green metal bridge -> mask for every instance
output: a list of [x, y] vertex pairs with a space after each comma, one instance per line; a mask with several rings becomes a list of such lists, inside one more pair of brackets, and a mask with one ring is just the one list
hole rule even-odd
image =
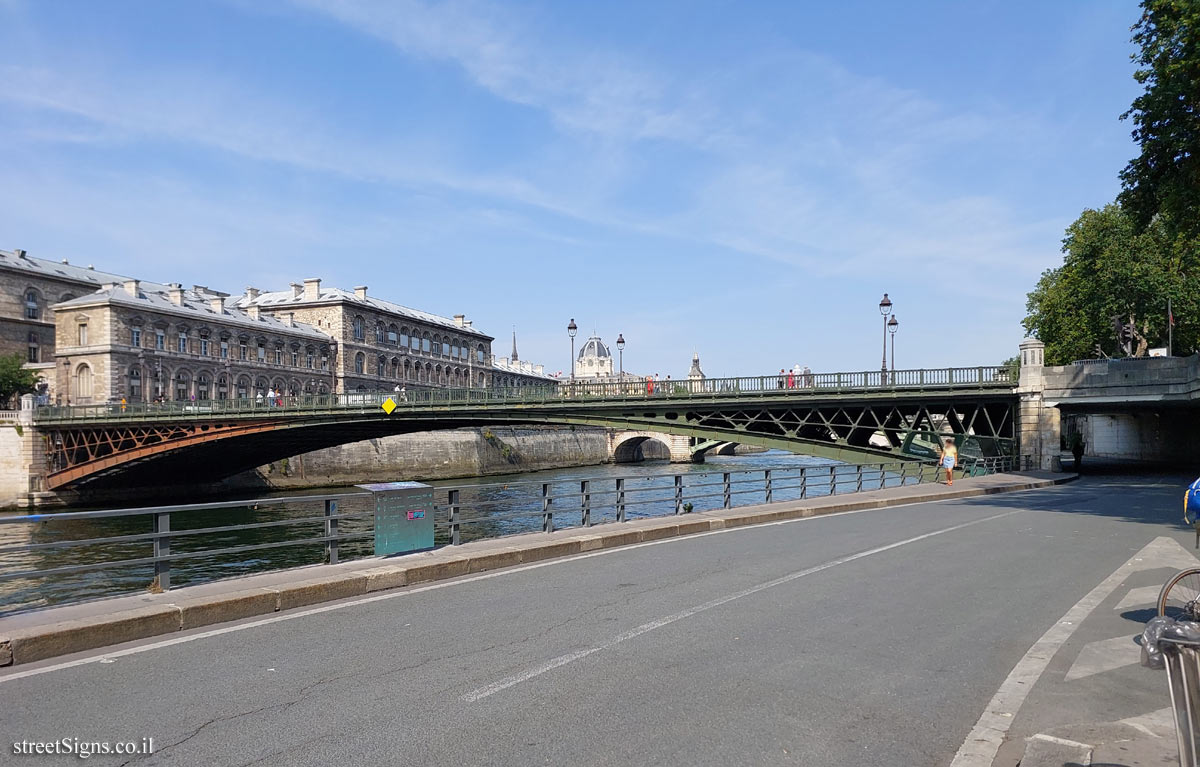
[[1013, 454], [1016, 434], [1016, 380], [1006, 366], [713, 378], [698, 381], [599, 383], [580, 382], [530, 388], [430, 390], [188, 402], [83, 405], [38, 408], [33, 422], [46, 443], [47, 489], [160, 484], [214, 480], [311, 450], [395, 434], [488, 425], [547, 424], [606, 427], [629, 432], [635, 440], [649, 433], [689, 438], [693, 458], [732, 443], [783, 449], [846, 461], [930, 457], [939, 436], [954, 433], [964, 453], [985, 456]]

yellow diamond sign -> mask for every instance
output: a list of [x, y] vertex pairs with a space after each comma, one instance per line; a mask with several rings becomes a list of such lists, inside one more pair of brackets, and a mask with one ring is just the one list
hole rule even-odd
[[398, 407], [394, 400], [389, 396], [382, 404], [382, 409], [389, 415]]

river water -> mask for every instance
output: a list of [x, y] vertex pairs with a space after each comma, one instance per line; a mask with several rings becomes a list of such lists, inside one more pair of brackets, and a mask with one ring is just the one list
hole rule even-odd
[[[447, 490], [459, 490], [462, 541], [542, 530], [542, 483], [549, 484], [556, 529], [581, 525], [581, 481], [588, 481], [592, 525], [616, 521], [616, 480], [624, 477], [628, 519], [674, 514], [675, 475], [682, 475], [683, 497], [696, 512], [723, 506], [723, 473], [730, 473], [734, 507], [764, 501], [764, 469], [772, 472], [774, 501], [799, 498], [802, 467], [806, 496], [829, 494], [831, 474], [839, 476], [838, 493], [854, 489], [853, 468], [822, 459], [774, 450], [742, 456], [713, 456], [702, 464], [671, 464], [664, 462], [612, 464], [499, 476], [433, 482], [437, 545], [449, 543]], [[170, 551], [175, 554], [318, 537], [324, 533], [321, 521], [291, 522], [323, 514], [323, 503], [289, 492], [289, 503], [264, 507], [245, 506], [171, 515], [171, 532], [272, 521], [285, 525], [172, 538]], [[146, 590], [153, 578], [153, 566], [143, 564], [78, 573], [0, 580], [0, 615], [36, 608]], [[220, 555], [204, 555], [172, 562], [172, 587], [281, 568], [323, 563], [324, 544], [315, 543]], [[52, 513], [39, 523], [0, 525], [0, 547], [130, 535], [151, 532], [149, 516], [54, 521]], [[64, 548], [44, 547], [29, 551], [0, 553], [0, 574], [144, 557], [153, 553], [147, 540]], [[338, 514], [359, 514], [357, 518], [340, 520], [340, 533], [362, 537], [339, 544], [342, 561], [372, 555], [372, 498], [366, 495], [340, 500]], [[357, 488], [327, 488], [307, 493], [355, 492]], [[900, 478], [888, 474], [886, 485], [900, 484]]]

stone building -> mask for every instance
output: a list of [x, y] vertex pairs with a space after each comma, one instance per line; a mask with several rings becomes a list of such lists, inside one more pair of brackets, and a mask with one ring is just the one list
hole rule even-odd
[[26, 361], [26, 367], [37, 371], [46, 385], [42, 393], [52, 398], [56, 381], [55, 364], [56, 338], [52, 305], [96, 290], [106, 283], [120, 283], [129, 278], [96, 270], [90, 265], [83, 267], [69, 264], [66, 258], [59, 262], [32, 257], [19, 248], [11, 251], [0, 250], [0, 355], [20, 354]]
[[575, 363], [574, 377], [576, 381], [587, 383], [616, 383], [622, 380], [631, 384], [642, 381], [642, 377], [627, 371], [622, 372], [614, 362], [611, 352], [598, 335], [593, 335], [587, 339], [578, 352]]
[[399, 385], [410, 387], [490, 387], [493, 374], [491, 350], [492, 337], [474, 329], [463, 314], [450, 319], [369, 296], [365, 286], [349, 291], [333, 287], [323, 287], [320, 279], [304, 279], [303, 284], [293, 283], [288, 291], [264, 292], [248, 287], [245, 294], [225, 301], [229, 309], [248, 310], [254, 307], [267, 316], [290, 317], [330, 336], [337, 348], [334, 369], [339, 392], [389, 391]]
[[546, 373], [543, 365], [535, 365], [527, 361], [520, 360], [518, 353], [515, 329], [513, 335], [512, 357], [504, 357], [494, 358], [492, 362], [493, 374], [493, 388], [508, 389], [531, 387], [543, 387], [557, 385], [558, 379]]
[[104, 284], [98, 291], [57, 303], [53, 308], [56, 329], [57, 397], [64, 405], [125, 400], [131, 403], [158, 400], [193, 400], [252, 398], [270, 389], [289, 395], [329, 393], [336, 383], [333, 361], [334, 347], [328, 335], [312, 326], [263, 313], [254, 305], [243, 311], [226, 305], [227, 294], [196, 286], [190, 291], [175, 283], [158, 290], [136, 280]]

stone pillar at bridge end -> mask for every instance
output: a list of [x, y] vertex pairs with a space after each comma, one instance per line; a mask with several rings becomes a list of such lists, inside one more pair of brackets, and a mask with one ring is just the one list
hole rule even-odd
[[1017, 392], [1020, 397], [1018, 415], [1018, 452], [1021, 457], [1027, 457], [1032, 467], [1047, 471], [1061, 471], [1060, 446], [1060, 413], [1056, 407], [1047, 407], [1044, 402], [1045, 379], [1044, 374], [1044, 343], [1036, 338], [1026, 338], [1020, 345], [1020, 369]]

